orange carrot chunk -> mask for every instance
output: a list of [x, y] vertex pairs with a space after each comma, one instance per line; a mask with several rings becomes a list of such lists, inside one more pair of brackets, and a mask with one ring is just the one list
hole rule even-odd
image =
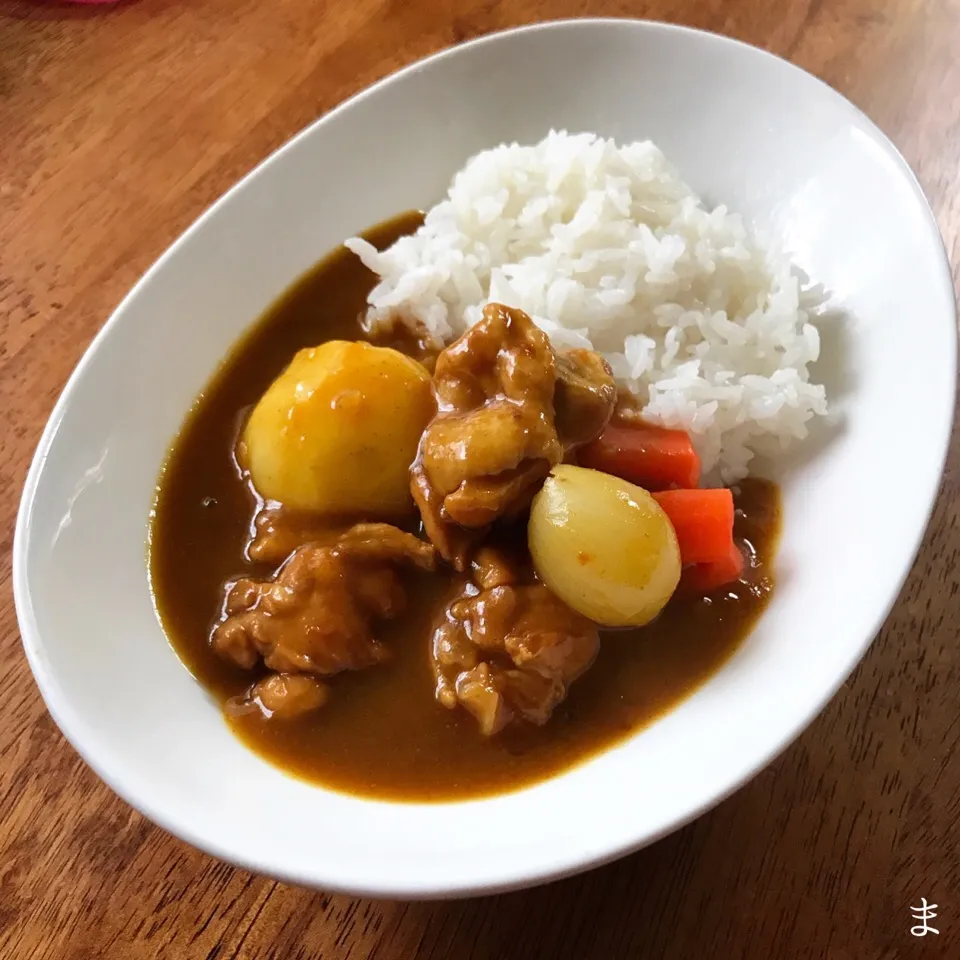
[[661, 491], [652, 495], [666, 514], [675, 530], [680, 550], [681, 561], [684, 565], [719, 562], [729, 559], [731, 546], [733, 542], [734, 506], [732, 493], [728, 488], [713, 489], [680, 489]]
[[686, 593], [706, 594], [737, 580], [742, 574], [744, 566], [744, 558], [742, 552], [736, 543], [730, 543], [728, 552], [723, 558], [707, 563], [692, 564], [682, 570], [679, 589]]
[[583, 466], [618, 476], [651, 491], [697, 487], [700, 476], [700, 460], [687, 433], [681, 430], [672, 430], [644, 423], [608, 425], [598, 439], [587, 445], [579, 453], [579, 463]]

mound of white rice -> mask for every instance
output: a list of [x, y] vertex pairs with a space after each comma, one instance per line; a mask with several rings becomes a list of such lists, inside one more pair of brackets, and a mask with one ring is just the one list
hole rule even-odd
[[801, 305], [800, 283], [789, 262], [760, 248], [745, 230], [740, 218], [722, 206], [708, 210], [652, 142], [619, 145], [591, 134], [552, 133], [535, 146], [505, 145], [475, 155], [454, 178], [446, 199], [428, 211], [423, 227], [382, 253], [358, 237], [346, 243], [381, 279], [369, 296], [369, 327], [401, 319], [421, 327], [438, 341], [449, 342], [478, 320], [488, 300], [524, 309], [559, 348], [592, 347], [606, 356], [620, 384], [635, 393], [648, 420], [690, 432], [709, 479], [731, 482], [745, 475], [753, 454], [771, 454], [807, 434], [809, 419], [827, 413], [824, 387], [809, 382], [808, 365], [819, 357], [819, 334]]

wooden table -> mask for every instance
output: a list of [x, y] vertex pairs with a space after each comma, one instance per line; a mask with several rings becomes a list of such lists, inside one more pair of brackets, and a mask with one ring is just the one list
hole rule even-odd
[[[160, 831], [122, 803], [83, 765], [46, 715], [21, 651], [9, 584], [13, 519], [28, 462], [54, 400], [94, 333], [142, 271], [221, 192], [298, 130], [355, 91], [414, 59], [473, 36], [538, 19], [585, 15], [639, 16], [685, 23], [735, 36], [788, 57], [841, 90], [887, 130], [917, 172], [933, 204], [955, 265], [960, 257], [960, 0], [379, 0], [145, 0], [101, 8], [0, 1], [0, 677], [0, 956], [8, 960], [184, 958], [557, 958], [787, 958], [889, 960], [900, 957], [960, 957], [960, 757], [958, 751], [960, 484], [956, 444], [929, 535], [896, 609], [863, 663], [821, 717], [777, 762], [719, 808], [667, 839], [607, 868], [530, 892], [448, 904], [372, 902], [290, 888], [218, 863]], [[938, 936], [912, 937], [910, 907], [924, 897], [939, 904]], [[909, 451], [909, 438], [892, 438], [891, 449]]]

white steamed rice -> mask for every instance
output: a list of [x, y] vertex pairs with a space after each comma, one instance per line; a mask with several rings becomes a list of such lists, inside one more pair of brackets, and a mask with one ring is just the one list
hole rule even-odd
[[620, 146], [591, 134], [552, 133], [534, 146], [504, 145], [478, 154], [455, 176], [446, 199], [428, 211], [423, 227], [381, 253], [361, 238], [346, 243], [381, 279], [370, 295], [367, 322], [371, 328], [400, 319], [425, 329], [436, 341], [449, 342], [478, 320], [486, 302], [496, 301], [525, 310], [560, 349], [589, 346], [605, 355], [620, 385], [637, 395], [646, 419], [690, 432], [709, 479], [731, 482], [747, 474], [753, 454], [771, 455], [807, 433], [810, 418], [827, 413], [824, 387], [809, 382], [808, 365], [817, 360], [820, 347], [818, 331], [803, 308], [799, 278], [788, 261], [760, 248], [748, 234], [739, 216], [721, 206], [709, 211], [651, 141]]

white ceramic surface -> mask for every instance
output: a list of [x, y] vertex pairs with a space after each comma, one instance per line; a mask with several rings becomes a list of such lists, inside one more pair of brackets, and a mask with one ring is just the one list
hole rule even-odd
[[[217, 856], [290, 881], [376, 896], [450, 896], [522, 886], [596, 865], [662, 837], [733, 791], [797, 736], [843, 682], [881, 625], [914, 558], [937, 489], [953, 417], [956, 341], [953, 286], [937, 229], [918, 185], [898, 153], [868, 119], [818, 80], [770, 55], [726, 39], [670, 26], [626, 21], [554, 23], [486, 38], [426, 60], [375, 86], [308, 128], [228, 193], [167, 252], [119, 307], [82, 360], [53, 412], [27, 480], [15, 541], [15, 593], [26, 652], [47, 706], [76, 749], [117, 793], [165, 828]], [[835, 307], [847, 315], [844, 337], [828, 337], [825, 371], [844, 421], [831, 439], [785, 472], [785, 528], [779, 557], [780, 585], [759, 626], [731, 661], [701, 689], [644, 733], [551, 781], [495, 799], [438, 805], [376, 803], [322, 790], [288, 777], [241, 746], [166, 643], [151, 603], [145, 561], [147, 518], [162, 459], [189, 406], [236, 337], [290, 282], [347, 236], [400, 210], [434, 203], [468, 154], [510, 138], [534, 142], [552, 127], [594, 131], [623, 140], [652, 137], [705, 197], [740, 210], [759, 232], [779, 238], [798, 263], [833, 292]], [[898, 463], [889, 436], [911, 438], [910, 464]]]

